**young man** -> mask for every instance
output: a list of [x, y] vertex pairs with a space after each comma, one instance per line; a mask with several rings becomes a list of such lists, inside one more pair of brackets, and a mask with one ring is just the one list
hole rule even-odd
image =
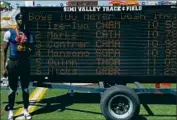
[[[31, 34], [26, 30], [24, 25], [22, 23], [22, 14], [18, 14], [15, 18], [16, 20], [17, 26], [15, 29], [11, 29], [5, 32], [3, 42], [4, 40], [3, 53], [3, 67], [4, 69], [3, 74], [8, 76], [9, 86], [10, 91], [9, 92], [8, 97], [9, 107], [9, 111], [8, 120], [12, 120], [14, 119], [13, 110], [15, 100], [15, 96], [18, 85], [18, 81], [20, 77], [20, 81], [23, 95], [24, 113], [24, 117], [28, 120], [32, 118], [28, 111], [29, 101], [29, 91], [28, 89], [30, 80], [29, 78], [30, 66], [29, 61], [29, 57], [32, 52], [32, 48], [33, 38]], [[7, 65], [6, 67], [7, 55], [8, 48], [10, 49], [10, 53], [8, 59]]]

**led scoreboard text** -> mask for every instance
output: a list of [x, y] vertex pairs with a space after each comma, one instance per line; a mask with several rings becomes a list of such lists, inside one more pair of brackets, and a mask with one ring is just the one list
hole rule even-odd
[[130, 7], [123, 6], [124, 8], [116, 6], [116, 7], [89, 7], [47, 7], [21, 8], [21, 11], [25, 14], [24, 22], [26, 26], [33, 34], [35, 43], [35, 53], [31, 58], [31, 74], [34, 75], [111, 75], [124, 76], [128, 75], [133, 76], [177, 76], [177, 10], [176, 6], [134, 6]]

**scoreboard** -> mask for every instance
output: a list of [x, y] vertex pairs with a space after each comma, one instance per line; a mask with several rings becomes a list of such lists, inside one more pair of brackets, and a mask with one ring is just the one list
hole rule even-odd
[[23, 21], [26, 28], [34, 35], [35, 54], [31, 58], [31, 63], [30, 74], [33, 76], [45, 76], [62, 79], [63, 75], [69, 78], [76, 77], [76, 78], [83, 77], [82, 82], [85, 82], [84, 79], [90, 77], [89, 79], [98, 77], [107, 78], [113, 76], [117, 78], [131, 77], [144, 78], [152, 78], [158, 76], [162, 78], [166, 77], [176, 79], [177, 77], [177, 6], [172, 6], [169, 5], [165, 6], [108, 6], [86, 7], [22, 7], [21, 11], [24, 15]]

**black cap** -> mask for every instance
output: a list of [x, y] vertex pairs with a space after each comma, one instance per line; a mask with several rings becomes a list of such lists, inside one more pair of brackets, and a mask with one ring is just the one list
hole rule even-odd
[[15, 18], [16, 22], [18, 20], [22, 20], [22, 16], [23, 17], [21, 13], [20, 13], [16, 15]]

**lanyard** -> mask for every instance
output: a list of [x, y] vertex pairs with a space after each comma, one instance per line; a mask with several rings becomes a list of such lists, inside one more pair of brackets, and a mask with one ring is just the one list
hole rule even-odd
[[22, 43], [26, 42], [26, 37], [24, 33], [23, 33], [21, 38], [20, 35], [20, 34], [18, 29], [17, 28], [15, 29], [17, 36], [16, 40], [20, 43]]

